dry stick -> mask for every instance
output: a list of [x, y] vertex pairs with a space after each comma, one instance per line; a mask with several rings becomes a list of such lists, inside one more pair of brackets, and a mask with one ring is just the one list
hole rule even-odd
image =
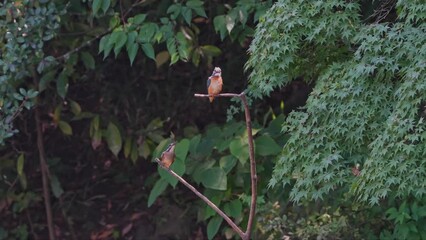
[[[44, 150], [43, 134], [41, 126], [42, 125], [39, 106], [35, 106], [35, 120], [37, 135], [37, 144], [39, 152], [39, 158], [42, 177], [43, 194], [45, 206], [49, 237], [50, 240], [55, 240], [54, 228], [50, 198], [49, 181], [49, 171], [46, 159], [45, 148]], [[38, 86], [38, 81], [37, 76], [35, 72], [35, 68], [32, 66], [32, 75], [35, 86]]]
[[249, 240], [251, 235], [252, 226], [256, 208], [257, 182], [256, 165], [254, 155], [253, 137], [252, 132], [251, 119], [247, 101], [244, 92], [240, 94], [230, 93], [224, 93], [216, 95], [202, 94], [194, 94], [195, 97], [239, 97], [244, 105], [246, 121], [246, 125], [248, 134], [249, 154], [250, 161], [251, 179], [251, 190], [252, 188], [250, 209], [248, 223], [246, 232], [242, 232], [242, 230], [222, 211], [213, 203], [209, 199], [199, 192], [190, 184], [184, 180], [184, 179], [162, 164], [159, 159], [154, 159], [159, 163], [162, 168], [166, 170], [192, 191], [200, 198], [216, 211], [234, 230], [244, 240]]
[[205, 202], [225, 220], [238, 234], [240, 237], [244, 239], [245, 234], [230, 218], [212, 202], [206, 197], [185, 180], [177, 174], [172, 170], [163, 165], [160, 160], [157, 157], [155, 160], [161, 167], [167, 171], [189, 189], [194, 192], [197, 196]]

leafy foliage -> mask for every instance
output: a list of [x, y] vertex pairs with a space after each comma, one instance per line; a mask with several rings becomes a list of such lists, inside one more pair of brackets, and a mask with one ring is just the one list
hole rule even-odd
[[[290, 113], [282, 129], [291, 135], [283, 150], [283, 155], [275, 167], [270, 186], [292, 184], [291, 198], [297, 202], [306, 199], [325, 199], [328, 193], [341, 189], [352, 192], [358, 200], [376, 204], [385, 197], [425, 196], [426, 172], [424, 164], [426, 134], [425, 123], [426, 81], [425, 77], [426, 41], [425, 6], [419, 1], [398, 1], [394, 7], [395, 17], [388, 16], [386, 21], [370, 23], [360, 18], [360, 3], [335, 0], [331, 1], [278, 1], [268, 12], [269, 18], [261, 20], [256, 30], [254, 41], [250, 48], [251, 56], [247, 66], [252, 70], [251, 83], [255, 97], [268, 94], [275, 88], [286, 84], [296, 77], [302, 77], [307, 81], [314, 81], [315, 85], [303, 111]], [[361, 174], [358, 178], [350, 169], [361, 163]]]
[[[203, 134], [195, 134], [179, 141], [176, 147], [176, 159], [171, 168], [172, 170], [204, 188], [204, 194], [229, 215], [239, 223], [247, 220], [247, 216], [242, 215], [243, 207], [249, 208], [250, 177], [248, 149], [247, 134], [245, 122], [231, 121], [222, 126], [210, 125]], [[276, 126], [280, 126], [284, 120], [284, 115], [279, 115], [261, 130], [258, 124], [253, 124], [256, 126], [253, 132], [255, 136], [255, 154], [258, 162], [263, 162], [262, 166], [258, 166], [258, 173], [260, 177], [259, 198], [264, 198], [268, 196], [266, 189], [266, 181], [271, 174], [274, 157], [280, 152], [280, 147], [285, 141], [285, 136], [276, 133]], [[208, 239], [212, 239], [218, 232], [223, 219], [219, 216], [208, 206], [202, 203], [198, 214], [199, 220], [208, 221], [207, 230]], [[160, 178], [156, 182], [150, 193], [148, 205], [151, 205], [160, 194], [167, 190], [167, 183], [174, 188], [178, 181], [160, 167], [158, 167]], [[164, 149], [167, 145], [168, 139], [159, 145], [158, 149]], [[159, 155], [162, 151], [156, 151]]]

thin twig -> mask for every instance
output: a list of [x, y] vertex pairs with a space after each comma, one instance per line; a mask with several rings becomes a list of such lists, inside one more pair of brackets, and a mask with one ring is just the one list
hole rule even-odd
[[[39, 154], [39, 158], [42, 177], [43, 194], [45, 206], [49, 237], [50, 240], [55, 240], [55, 234], [52, 213], [50, 197], [49, 182], [49, 176], [50, 176], [48, 167], [46, 159], [43, 137], [42, 124], [41, 119], [40, 106], [35, 106], [35, 120], [37, 136], [37, 143]], [[34, 67], [32, 67], [32, 75], [35, 86], [39, 86], [39, 82]], [[39, 97], [36, 98], [39, 100]]]
[[83, 43], [83, 44], [76, 48], [71, 50], [64, 54], [56, 58], [57, 61], [64, 60], [65, 60], [71, 56], [71, 54], [78, 52], [82, 49], [90, 45], [95, 41], [107, 34], [111, 32], [112, 30], [113, 29], [108, 29], [108, 30], [94, 37], [94, 38], [87, 41]]
[[157, 157], [155, 160], [160, 166], [183, 184], [189, 189], [195, 193], [199, 198], [205, 202], [225, 220], [238, 234], [241, 238], [243, 238], [245, 233], [221, 210], [212, 202], [206, 197], [185, 180], [177, 174], [172, 170], [163, 165], [160, 160]]

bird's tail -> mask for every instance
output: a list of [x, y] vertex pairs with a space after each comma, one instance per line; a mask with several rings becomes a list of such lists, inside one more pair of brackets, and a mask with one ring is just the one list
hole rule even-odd
[[212, 101], [213, 103], [214, 97], [209, 97], [211, 103]]

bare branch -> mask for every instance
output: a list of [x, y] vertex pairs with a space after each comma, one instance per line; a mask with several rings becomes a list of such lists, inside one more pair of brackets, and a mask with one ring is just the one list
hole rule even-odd
[[157, 157], [155, 160], [163, 169], [167, 171], [174, 177], [187, 187], [189, 189], [195, 193], [198, 197], [206, 203], [224, 219], [239, 235], [242, 239], [243, 238], [245, 234], [229, 217], [212, 202], [210, 200], [197, 190], [189, 183], [177, 174], [172, 170], [163, 165], [160, 160]]

